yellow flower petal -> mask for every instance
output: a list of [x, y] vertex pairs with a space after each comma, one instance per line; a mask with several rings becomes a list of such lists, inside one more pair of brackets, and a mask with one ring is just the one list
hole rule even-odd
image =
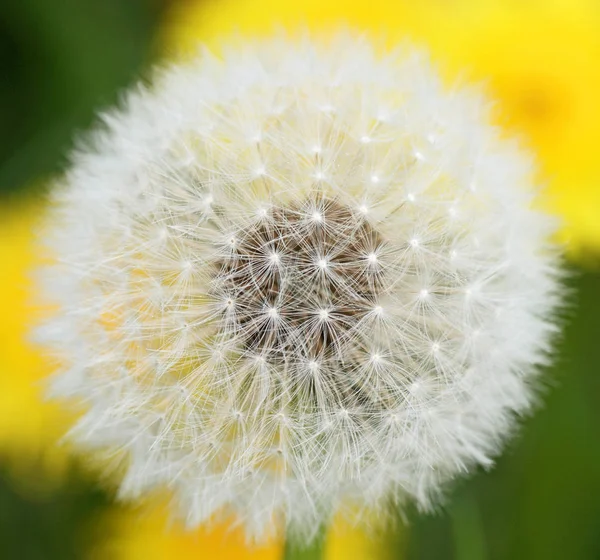
[[39, 208], [32, 204], [8, 206], [0, 210], [0, 260], [2, 264], [0, 274], [0, 307], [2, 314], [0, 325], [0, 446], [18, 448], [24, 452], [39, 453], [42, 448], [54, 443], [64, 430], [66, 417], [57, 404], [45, 402], [43, 398], [41, 380], [48, 372], [48, 368], [40, 356], [26, 342], [32, 309], [29, 300], [31, 280], [28, 276], [34, 261], [32, 246], [32, 231]]
[[178, 525], [169, 526], [168, 506], [158, 500], [155, 504], [141, 508], [134, 512], [126, 512], [115, 517], [111, 524], [118, 537], [105, 544], [92, 559], [103, 560], [109, 558], [128, 560], [163, 560], [167, 559], [188, 560], [210, 559], [227, 560], [280, 560], [283, 555], [283, 547], [278, 544], [271, 544], [259, 547], [247, 546], [242, 529], [231, 529], [225, 525], [209, 529], [201, 529], [190, 532]]
[[363, 528], [357, 528], [344, 519], [337, 519], [333, 525], [327, 536], [323, 555], [325, 560], [346, 560], [350, 558], [358, 560], [397, 560], [403, 557], [402, 551], [406, 549], [408, 535], [404, 527], [397, 527], [393, 535], [389, 531], [382, 534], [374, 529], [371, 533]]

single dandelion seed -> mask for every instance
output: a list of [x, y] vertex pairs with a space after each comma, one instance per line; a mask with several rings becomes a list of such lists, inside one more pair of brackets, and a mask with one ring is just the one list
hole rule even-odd
[[[279, 40], [243, 44], [243, 52], [227, 51], [220, 62], [200, 58], [161, 72], [151, 89], [137, 88], [73, 158], [72, 168], [53, 192], [53, 210], [39, 240], [53, 260], [40, 275], [43, 291], [58, 312], [38, 329], [38, 337], [60, 361], [52, 386], [54, 396], [77, 398], [86, 408], [70, 435], [74, 442], [124, 462], [121, 496], [133, 499], [164, 485], [173, 490], [175, 507], [191, 528], [221, 516], [243, 523], [249, 537], [260, 540], [281, 529], [308, 541], [345, 503], [384, 510], [389, 503], [415, 502], [422, 510], [434, 506], [444, 483], [480, 464], [488, 465], [532, 398], [539, 365], [546, 363], [561, 294], [557, 250], [549, 243], [556, 224], [535, 205], [530, 159], [496, 131], [485, 112], [486, 102], [469, 91], [444, 92], [425, 59], [405, 49], [382, 55], [365, 40], [343, 35], [330, 42]], [[376, 140], [360, 133], [366, 118], [378, 122]], [[366, 114], [369, 107], [386, 107], [385, 114]], [[247, 131], [261, 130], [251, 143]], [[428, 146], [424, 155], [410, 146]], [[255, 158], [268, 156], [268, 168]], [[324, 90], [332, 99], [323, 105]]]
[[378, 262], [378, 257], [376, 253], [371, 253], [367, 255], [367, 260], [370, 265], [376, 265]]

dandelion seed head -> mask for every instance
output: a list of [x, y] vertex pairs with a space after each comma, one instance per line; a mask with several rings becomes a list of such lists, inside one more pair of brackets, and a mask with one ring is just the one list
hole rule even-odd
[[131, 91], [123, 107], [109, 114], [91, 142], [73, 155], [72, 167], [53, 194], [53, 211], [39, 239], [54, 260], [41, 274], [44, 293], [58, 311], [37, 333], [61, 364], [52, 386], [54, 396], [79, 398], [86, 410], [70, 434], [79, 445], [127, 459], [121, 494], [131, 499], [164, 485], [173, 490], [176, 507], [190, 527], [231, 513], [259, 540], [282, 528], [307, 540], [346, 503], [385, 509], [387, 502], [414, 502], [424, 510], [435, 504], [445, 483], [466, 470], [489, 463], [531, 400], [539, 365], [546, 363], [560, 296], [556, 250], [549, 244], [555, 221], [535, 208], [530, 159], [490, 126], [483, 100], [473, 91], [446, 92], [424, 58], [403, 48], [381, 56], [367, 41], [345, 36], [327, 42], [274, 39], [229, 50], [219, 62], [202, 58], [161, 71], [153, 87]]

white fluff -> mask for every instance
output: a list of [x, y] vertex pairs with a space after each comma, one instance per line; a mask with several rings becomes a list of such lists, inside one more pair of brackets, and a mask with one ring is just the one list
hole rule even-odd
[[42, 273], [43, 290], [60, 311], [36, 333], [62, 364], [53, 382], [54, 396], [82, 398], [87, 410], [70, 435], [79, 443], [127, 459], [122, 496], [137, 497], [157, 487], [169, 485], [190, 527], [232, 512], [253, 539], [283, 528], [307, 540], [341, 508], [376, 509], [411, 499], [422, 509], [433, 505], [444, 482], [490, 460], [532, 399], [538, 366], [545, 361], [554, 327], [553, 317], [559, 298], [556, 252], [549, 243], [555, 220], [532, 208], [536, 193], [530, 159], [490, 125], [486, 102], [474, 90], [445, 91], [425, 59], [403, 48], [380, 57], [368, 42], [345, 36], [330, 43], [276, 39], [232, 49], [219, 59], [208, 54], [164, 71], [151, 89], [140, 88], [129, 94], [123, 108], [104, 116], [105, 126], [73, 156], [72, 168], [53, 194], [54, 208], [40, 239], [55, 261]]

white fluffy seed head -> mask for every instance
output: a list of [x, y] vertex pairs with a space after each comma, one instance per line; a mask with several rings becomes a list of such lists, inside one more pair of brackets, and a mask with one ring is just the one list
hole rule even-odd
[[478, 464], [488, 465], [518, 415], [529, 406], [537, 367], [547, 354], [558, 297], [555, 253], [548, 243], [554, 221], [534, 209], [530, 161], [489, 124], [484, 102], [472, 91], [446, 92], [424, 59], [403, 49], [380, 57], [367, 42], [342, 37], [331, 44], [272, 40], [228, 52], [221, 61], [206, 56], [164, 72], [151, 90], [141, 88], [130, 94], [124, 108], [108, 115], [93, 144], [76, 153], [71, 171], [53, 196], [55, 208], [42, 238], [56, 259], [43, 276], [43, 286], [60, 311], [38, 334], [62, 362], [53, 387], [57, 396], [82, 398], [87, 410], [71, 434], [80, 444], [127, 456], [127, 472], [121, 487], [123, 496], [134, 497], [166, 484], [190, 526], [233, 512], [253, 538], [261, 538], [279, 526], [308, 539], [344, 505], [371, 509], [410, 499], [427, 509], [444, 482]]

